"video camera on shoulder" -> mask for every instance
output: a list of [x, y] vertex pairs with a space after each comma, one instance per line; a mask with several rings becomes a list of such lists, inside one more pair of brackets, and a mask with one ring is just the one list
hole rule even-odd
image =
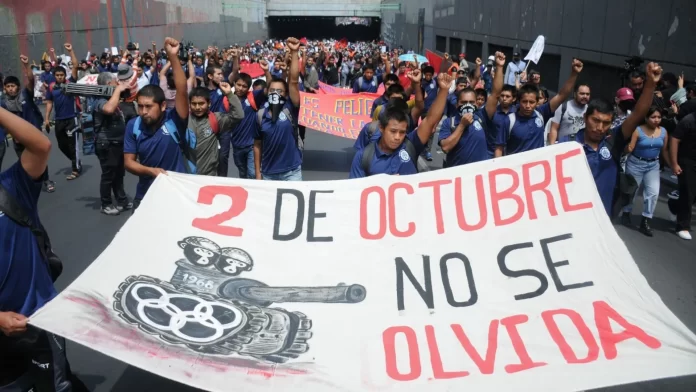
[[[83, 97], [103, 97], [110, 98], [114, 95], [115, 88], [114, 86], [102, 85], [92, 85], [72, 83], [68, 83], [60, 86], [61, 90], [67, 95]], [[131, 96], [130, 89], [126, 89], [120, 93], [120, 99], [125, 99]]]
[[193, 45], [190, 41], [186, 43], [182, 41], [180, 41], [178, 56], [179, 59], [183, 61], [187, 61], [189, 57], [189, 54], [193, 53], [194, 51]]

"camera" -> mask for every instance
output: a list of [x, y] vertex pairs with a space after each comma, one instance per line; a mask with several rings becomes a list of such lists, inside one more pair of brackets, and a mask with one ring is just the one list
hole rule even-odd
[[179, 59], [183, 61], [187, 61], [189, 56], [189, 53], [193, 52], [193, 46], [192, 42], [185, 43], [182, 41], [180, 41], [178, 56]]
[[[115, 88], [114, 86], [102, 85], [92, 85], [72, 83], [69, 83], [59, 86], [66, 95], [85, 97], [105, 97], [109, 98], [113, 96]], [[120, 93], [120, 98], [123, 99], [130, 97], [130, 90], [127, 89]]]

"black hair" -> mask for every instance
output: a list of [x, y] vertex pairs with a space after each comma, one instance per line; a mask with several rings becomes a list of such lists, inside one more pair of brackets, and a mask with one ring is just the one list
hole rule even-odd
[[366, 63], [368, 64], [365, 64], [363, 72], [365, 72], [369, 70], [372, 70], [374, 73], [374, 65], [370, 63]]
[[542, 94], [547, 101], [549, 98], [549, 94], [547, 89], [543, 86], [538, 86], [539, 94], [539, 98]]
[[214, 75], [215, 71], [218, 69], [222, 70], [222, 67], [221, 67], [217, 65], [209, 65], [206, 69], [206, 77], [209, 75]]
[[477, 94], [477, 91], [470, 87], [467, 87], [458, 92], [457, 96], [457, 100], [458, 102], [461, 98], [463, 94], [472, 93]]
[[405, 97], [405, 91], [402, 85], [397, 83], [390, 86], [386, 89], [385, 93], [386, 97], [390, 97], [395, 94], [399, 94], [403, 97]]
[[201, 87], [194, 87], [189, 94], [189, 101], [190, 101], [195, 97], [200, 97], [204, 98], [207, 102], [210, 102], [210, 92], [207, 88]]
[[268, 87], [269, 87], [274, 83], [282, 83], [284, 87], [284, 91], [287, 96], [289, 93], [289, 88], [288, 84], [286, 80], [281, 78], [273, 77], [271, 81], [268, 83]]
[[488, 94], [486, 90], [482, 88], [480, 88], [474, 90], [477, 97], [479, 96], [483, 96], [485, 101], [486, 99], [487, 101]]
[[140, 60], [142, 61], [139, 61], [137, 65], [138, 65], [139, 68], [144, 70], [144, 66], [145, 67], [147, 66], [144, 60]]
[[160, 105], [165, 102], [165, 96], [164, 92], [160, 86], [151, 84], [148, 84], [139, 90], [137, 94], [136, 99], [143, 97], [152, 98], [154, 103]]
[[510, 92], [513, 97], [516, 95], [517, 90], [515, 86], [507, 84], [505, 84], [502, 89], [501, 92], [508, 91], [506, 92]]
[[574, 87], [574, 92], [576, 93], [578, 92], [580, 87], [586, 87], [591, 90], [591, 88], [589, 84], [584, 82], [577, 82]]
[[385, 106], [384, 110], [395, 109], [401, 110], [407, 113], [409, 113], [408, 103], [403, 99], [395, 98], [390, 98], [385, 105]]
[[657, 106], [651, 106], [648, 110], [645, 116], [645, 120], [646, 119], [652, 116], [655, 112], [659, 112], [662, 116], [662, 114], [660, 110]]
[[267, 86], [267, 82], [261, 79], [257, 79], [257, 80], [253, 82], [252, 89], [254, 89], [258, 86], [262, 86], [264, 88], [268, 87]]
[[435, 72], [435, 68], [429, 65], [423, 69], [423, 74], [429, 73], [434, 74]]
[[240, 80], [244, 83], [250, 88], [251, 88], [252, 83], [252, 79], [249, 74], [241, 72], [242, 73], [238, 73], [237, 80], [236, 78], [235, 83], [239, 80]]
[[54, 75], [59, 72], [61, 72], [66, 75], [67, 75], [66, 69], [64, 67], [60, 66], [56, 66], [52, 71]]
[[395, 84], [399, 84], [400, 83], [399, 78], [398, 76], [392, 73], [388, 73], [384, 78], [384, 82], [386, 85], [386, 82], [391, 81], [397, 83]]
[[13, 84], [17, 86], [18, 87], [20, 87], [20, 81], [18, 77], [10, 75], [10, 76], [5, 77], [3, 81], [3, 86], [5, 86], [9, 84]]
[[461, 77], [456, 80], [456, 85], [462, 84], [466, 84], [468, 83], [468, 79], [464, 77]]
[[629, 79], [633, 79], [638, 78], [645, 79], [645, 74], [642, 72], [637, 70], [633, 70], [629, 75]]
[[408, 118], [405, 110], [395, 107], [391, 107], [387, 106], [381, 115], [379, 116], [380, 126], [382, 129], [386, 128], [390, 121], [394, 120], [400, 123], [404, 123], [408, 124]]
[[607, 100], [602, 98], [594, 98], [589, 102], [585, 113], [585, 117], [588, 117], [596, 112], [602, 114], [614, 114], [614, 109], [613, 104]]
[[521, 101], [522, 97], [527, 94], [534, 94], [534, 95], [538, 101], [539, 95], [539, 89], [536, 85], [528, 83], [520, 87], [517, 94], [518, 98], [518, 101]]
[[677, 86], [678, 82], [677, 78], [675, 74], [670, 72], [669, 72], [662, 74], [662, 81], [665, 82], [669, 83], [670, 86]]

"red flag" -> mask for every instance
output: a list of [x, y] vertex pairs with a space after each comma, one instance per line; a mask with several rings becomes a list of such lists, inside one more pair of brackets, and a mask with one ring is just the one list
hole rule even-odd
[[335, 43], [335, 49], [339, 50], [342, 49], [346, 48], [348, 44], [348, 40], [346, 38], [342, 38], [341, 40]]
[[426, 49], [425, 57], [427, 58], [430, 65], [434, 68], [436, 72], [439, 72], [442, 65], [442, 63], [444, 59], [439, 55], [431, 51]]
[[246, 73], [252, 78], [257, 78], [264, 75], [266, 71], [263, 71], [258, 63], [252, 63], [248, 64], [240, 64], [240, 72]]
[[306, 46], [307, 46], [308, 42], [306, 38], [307, 37], [304, 37], [300, 39], [300, 43]]

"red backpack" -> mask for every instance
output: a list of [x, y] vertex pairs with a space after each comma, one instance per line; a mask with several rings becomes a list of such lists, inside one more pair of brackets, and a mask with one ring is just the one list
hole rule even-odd
[[219, 124], [217, 118], [215, 114], [209, 111], [208, 116], [209, 122], [212, 130], [215, 135], [219, 132]]

